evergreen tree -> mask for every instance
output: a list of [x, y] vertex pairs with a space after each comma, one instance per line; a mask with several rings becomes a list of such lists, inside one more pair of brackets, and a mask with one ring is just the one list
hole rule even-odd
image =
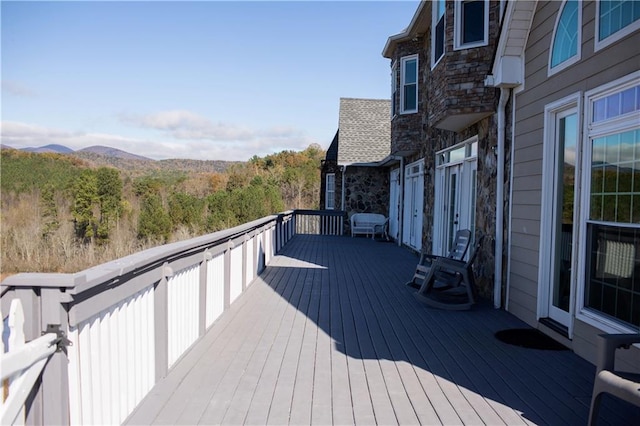
[[75, 181], [73, 187], [73, 203], [72, 212], [76, 236], [83, 241], [90, 240], [96, 236], [97, 220], [94, 212], [98, 199], [97, 177], [94, 171], [86, 168]]
[[123, 207], [122, 200], [123, 184], [118, 171], [112, 168], [102, 167], [97, 170], [97, 192], [100, 214], [99, 224], [97, 230], [97, 235], [102, 241], [107, 240], [113, 227], [121, 215]]
[[40, 197], [41, 213], [43, 224], [42, 233], [44, 238], [47, 238], [57, 230], [60, 226], [58, 216], [58, 212], [55, 200], [55, 190], [52, 184], [48, 183], [42, 189]]
[[166, 242], [169, 238], [172, 226], [171, 219], [163, 206], [161, 197], [156, 194], [149, 194], [143, 198], [139, 217], [138, 228], [138, 238], [143, 239], [154, 239], [158, 238]]

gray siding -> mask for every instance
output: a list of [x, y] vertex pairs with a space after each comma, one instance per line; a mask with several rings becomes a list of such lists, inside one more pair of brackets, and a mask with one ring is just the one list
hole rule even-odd
[[[638, 70], [640, 62], [640, 38], [637, 32], [599, 51], [594, 53], [594, 39], [596, 2], [583, 3], [581, 58], [579, 62], [549, 77], [547, 72], [549, 53], [557, 12], [563, 2], [539, 2], [529, 36], [525, 53], [525, 89], [516, 95], [516, 104], [512, 210], [511, 258], [509, 310], [534, 326], [536, 322], [538, 282], [538, 251], [540, 240], [540, 221], [541, 213], [543, 140], [544, 134], [544, 105], [578, 92], [583, 93]], [[576, 320], [572, 345], [576, 353], [591, 361], [595, 361], [595, 337], [599, 330]]]

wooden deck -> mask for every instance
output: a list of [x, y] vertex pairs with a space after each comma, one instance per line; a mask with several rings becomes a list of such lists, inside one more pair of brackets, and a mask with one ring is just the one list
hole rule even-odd
[[[495, 331], [526, 325], [508, 313], [481, 303], [469, 312], [450, 312], [427, 308], [416, 301], [404, 283], [410, 279], [418, 257], [399, 247], [365, 238], [307, 236], [296, 236], [210, 330], [173, 368], [129, 417], [128, 424], [467, 424], [586, 424], [595, 367], [569, 351], [540, 351], [507, 345], [494, 338]], [[635, 423], [638, 411], [607, 398], [602, 415], [613, 424]]]

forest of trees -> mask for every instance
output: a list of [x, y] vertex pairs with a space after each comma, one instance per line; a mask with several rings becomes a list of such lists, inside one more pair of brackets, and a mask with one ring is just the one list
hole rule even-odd
[[225, 171], [205, 173], [201, 171], [159, 170], [142, 175], [113, 167], [95, 166], [85, 160], [70, 155], [29, 153], [15, 150], [2, 150], [0, 185], [2, 277], [19, 272], [74, 272], [157, 245], [189, 238], [228, 228], [289, 209], [318, 209], [320, 185], [320, 165], [325, 153], [318, 145], [312, 145], [302, 152], [285, 151], [264, 157], [255, 156], [245, 163], [230, 163]]

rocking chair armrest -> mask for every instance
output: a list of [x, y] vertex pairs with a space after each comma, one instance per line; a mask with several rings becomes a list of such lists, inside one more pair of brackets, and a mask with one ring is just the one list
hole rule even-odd
[[463, 261], [444, 257], [439, 257], [436, 259], [434, 259], [434, 266], [444, 269], [452, 270], [461, 272], [467, 268], [467, 263]]

